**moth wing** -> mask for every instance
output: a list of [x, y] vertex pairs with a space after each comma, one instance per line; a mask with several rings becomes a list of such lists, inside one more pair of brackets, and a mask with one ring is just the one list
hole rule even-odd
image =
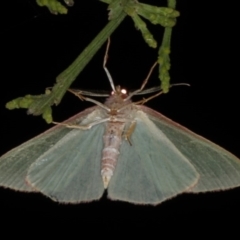
[[[33, 162], [29, 168], [27, 174], [26, 181], [38, 191], [56, 201], [64, 203], [77, 203], [90, 201], [98, 199], [102, 196], [104, 189], [100, 171], [101, 167], [101, 157], [103, 146], [103, 141], [102, 137], [104, 132], [105, 124], [99, 124], [88, 130], [72, 129], [63, 137]], [[81, 123], [81, 125], [93, 122], [97, 119], [100, 111], [96, 110], [87, 116]]]
[[[59, 125], [52, 128], [38, 136], [24, 143], [8, 152], [0, 157], [0, 186], [10, 188], [15, 190], [31, 192], [39, 191], [40, 190], [33, 187], [33, 186], [26, 182], [27, 172], [31, 164], [32, 164], [38, 159], [42, 159], [42, 156], [52, 148], [68, 134], [74, 130]], [[96, 107], [90, 108], [84, 111], [65, 121], [65, 123], [78, 123], [83, 121], [92, 112], [96, 111]], [[80, 142], [87, 141], [89, 144], [88, 149], [92, 142], [90, 134], [92, 130], [93, 130], [96, 135], [99, 131], [102, 132], [102, 128], [97, 128], [97, 129], [93, 127], [93, 129], [79, 132], [81, 138]], [[97, 152], [97, 157], [99, 158], [101, 154], [100, 146], [102, 141], [102, 136], [95, 135], [96, 139], [99, 139], [97, 144], [99, 148]], [[99, 175], [95, 176], [93, 172], [89, 172], [89, 177], [93, 179], [96, 177], [99, 178]], [[81, 158], [79, 160], [83, 165], [83, 159]], [[92, 158], [91, 161], [96, 161], [97, 158]], [[57, 172], [52, 169], [53, 173], [57, 175]], [[65, 152], [70, 152], [67, 148]], [[81, 147], [81, 143], [77, 148]], [[88, 171], [85, 167], [84, 171]], [[98, 188], [102, 189], [102, 185]], [[99, 190], [102, 192], [104, 190]], [[81, 151], [84, 152], [84, 149]], [[43, 165], [43, 167], [47, 165]], [[99, 183], [103, 181], [101, 180]]]
[[196, 134], [175, 122], [169, 119], [157, 112], [142, 105], [142, 109], [155, 124], [181, 152], [194, 166], [200, 175], [200, 178], [198, 182], [194, 187], [189, 190], [189, 192], [202, 192], [228, 189], [240, 186], [240, 159], [224, 149], [210, 141]]
[[[45, 152], [47, 151], [70, 131], [67, 127], [56, 126], [43, 133], [31, 139], [17, 147], [11, 150], [0, 157], [0, 186], [10, 188], [15, 190], [22, 191], [32, 192], [37, 191], [33, 187], [26, 183], [25, 179], [29, 166], [39, 157]], [[76, 121], [76, 120], [80, 122], [83, 119], [94, 109], [92, 108], [84, 111], [67, 120], [65, 123]]]
[[198, 180], [198, 174], [193, 166], [186, 158], [169, 140], [160, 129], [156, 127], [152, 121], [147, 116], [144, 112], [138, 111], [135, 117], [136, 123], [136, 127], [131, 136], [132, 146], [127, 141], [123, 141], [120, 148], [120, 152], [116, 168], [109, 184], [108, 191], [109, 198], [115, 200], [120, 200], [140, 204], [158, 204], [187, 190], [194, 186]]

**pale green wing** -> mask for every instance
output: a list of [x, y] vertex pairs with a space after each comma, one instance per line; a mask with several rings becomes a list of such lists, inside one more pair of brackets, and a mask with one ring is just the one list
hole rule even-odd
[[[52, 148], [56, 149], [56, 146], [59, 146], [59, 142], [63, 142], [63, 138], [67, 135], [71, 135], [71, 132], [77, 131], [63, 126], [56, 126], [15, 148], [0, 157], [0, 186], [6, 187], [21, 191], [41, 191], [41, 189], [36, 189], [26, 182], [26, 178], [27, 172], [31, 164], [35, 162], [38, 159], [42, 159], [41, 156], [45, 156], [46, 152], [51, 152]], [[85, 157], [79, 157], [79, 161], [82, 165], [86, 164], [84, 171], [84, 176], [87, 177], [86, 174], [89, 170], [89, 178], [94, 179], [95, 177], [99, 178], [100, 166], [98, 169], [98, 174], [88, 169], [88, 165], [86, 161], [86, 155], [89, 151], [89, 157], [93, 157], [89, 160], [89, 164], [93, 164], [92, 161], [101, 161], [102, 143], [102, 135], [97, 135], [103, 133], [103, 124], [98, 128], [93, 127], [92, 129], [84, 131], [79, 130], [79, 135], [77, 140], [79, 144], [74, 151], [79, 151], [78, 155], [85, 153]], [[89, 121], [94, 121], [94, 112], [96, 107], [85, 110], [64, 122], [67, 123], [77, 123]], [[65, 142], [65, 153], [69, 153], [72, 146], [73, 146], [71, 140]], [[57, 153], [52, 152], [57, 159], [62, 160], [59, 154], [61, 149], [57, 149]], [[98, 182], [101, 194], [103, 192], [102, 182], [102, 180]], [[58, 173], [53, 169], [49, 173], [52, 177]], [[91, 155], [90, 146], [92, 151], [96, 152], [97, 158]], [[66, 163], [71, 163], [71, 158], [66, 158]], [[85, 190], [90, 192], [95, 190], [87, 188]], [[99, 193], [96, 193], [96, 198], [98, 197]], [[45, 166], [47, 165], [42, 165], [42, 170]], [[96, 146], [92, 145], [95, 141]], [[72, 175], [71, 171], [68, 175]], [[75, 184], [73, 188], [77, 187]], [[95, 115], [98, 115], [97, 111]], [[98, 148], [98, 151], [94, 148]], [[51, 182], [47, 183], [51, 185]], [[90, 119], [87, 118], [88, 115]], [[88, 114], [92, 113], [92, 115]]]
[[119, 200], [140, 204], [158, 204], [187, 190], [194, 186], [198, 180], [198, 174], [193, 166], [186, 158], [169, 140], [160, 129], [156, 127], [152, 121], [148, 119], [147, 115], [140, 110], [134, 118], [137, 122], [136, 127], [131, 137], [132, 146], [126, 140], [122, 143], [118, 160], [115, 171], [108, 187], [108, 195], [110, 199]]
[[20, 191], [36, 191], [31, 186], [26, 183], [25, 179], [27, 172], [27, 170], [32, 163], [41, 155], [48, 150], [65, 135], [70, 131], [69, 129], [57, 126], [57, 127], [52, 128], [47, 131], [11, 150], [2, 156], [0, 158], [0, 186], [9, 188]]
[[[60, 140], [40, 156], [31, 165], [27, 173], [26, 181], [38, 191], [56, 201], [64, 203], [77, 203], [90, 201], [100, 199], [104, 191], [104, 188], [101, 176], [101, 158], [103, 146], [103, 136], [105, 128], [105, 124], [99, 124], [88, 130], [72, 129]], [[93, 122], [99, 114], [97, 110], [90, 114], [89, 114], [85, 120], [80, 123], [82, 124]]]
[[228, 189], [240, 186], [240, 160], [229, 152], [219, 146], [204, 138], [194, 133], [180, 125], [167, 118], [159, 113], [154, 111], [153, 110], [143, 106], [141, 108], [155, 124], [179, 150], [194, 166], [198, 172], [200, 176], [200, 180], [198, 182], [193, 188], [188, 191], [193, 192], [202, 192], [220, 190]]

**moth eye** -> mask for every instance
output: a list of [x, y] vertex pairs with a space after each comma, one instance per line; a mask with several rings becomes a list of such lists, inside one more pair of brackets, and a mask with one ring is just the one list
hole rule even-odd
[[127, 94], [127, 90], [125, 89], [121, 89], [121, 93], [125, 95]]

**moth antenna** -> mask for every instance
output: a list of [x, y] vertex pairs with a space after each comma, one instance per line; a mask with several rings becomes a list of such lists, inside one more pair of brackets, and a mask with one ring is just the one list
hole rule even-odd
[[147, 76], [144, 80], [140, 88], [140, 89], [137, 90], [131, 93], [124, 101], [125, 101], [129, 100], [132, 96], [142, 91], [147, 83], [154, 69], [158, 63], [159, 62], [155, 62], [152, 67], [151, 67], [149, 72]]
[[140, 89], [136, 91], [142, 91], [147, 83], [154, 69], [158, 63], [157, 60], [150, 69], [150, 70], [147, 76], [143, 82]]
[[[163, 92], [160, 88], [158, 93], [151, 96], [145, 99], [143, 99], [137, 102], [134, 103], [136, 104], [144, 104], [150, 100], [157, 97], [163, 93]], [[190, 84], [186, 83], [178, 83], [176, 84], [171, 84], [170, 87], [177, 86], [190, 86]]]
[[108, 38], [108, 40], [105, 54], [104, 56], [103, 67], [106, 73], [111, 86], [113, 91], [116, 92], [112, 77], [111, 76], [111, 75], [108, 70], [106, 66], [108, 55], [109, 48], [110, 44], [110, 38]]
[[187, 83], [177, 83], [175, 84], [171, 84], [170, 87], [175, 86], [189, 86], [190, 88], [191, 85]]

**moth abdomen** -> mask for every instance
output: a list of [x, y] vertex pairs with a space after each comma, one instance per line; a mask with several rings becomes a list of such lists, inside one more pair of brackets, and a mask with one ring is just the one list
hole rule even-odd
[[103, 177], [104, 188], [107, 188], [109, 182], [112, 176], [116, 166], [117, 160], [119, 153], [119, 152], [117, 149], [108, 147], [103, 149], [102, 164], [101, 171], [102, 179]]
[[102, 152], [101, 169], [101, 173], [103, 181], [104, 187], [106, 189], [113, 174], [117, 163], [117, 161], [119, 154], [119, 150], [122, 140], [122, 134], [125, 123], [111, 123], [111, 122], [107, 124], [105, 133], [103, 137], [104, 143], [104, 147]]

